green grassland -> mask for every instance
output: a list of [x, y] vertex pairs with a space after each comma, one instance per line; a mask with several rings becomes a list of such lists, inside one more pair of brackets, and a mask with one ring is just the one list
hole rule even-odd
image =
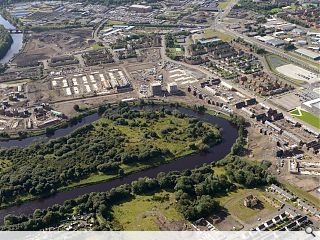
[[151, 195], [138, 195], [130, 201], [122, 203], [118, 205], [113, 206], [113, 221], [116, 226], [123, 230], [130, 231], [155, 231], [160, 230], [159, 226], [158, 219], [163, 219], [170, 222], [181, 221], [186, 222], [183, 217], [182, 214], [177, 211], [175, 207], [175, 194], [164, 190]]
[[97, 50], [105, 48], [105, 47], [100, 45], [96, 43], [97, 44], [94, 44], [91, 46], [93, 50]]
[[[220, 205], [227, 209], [229, 214], [242, 221], [249, 224], [254, 223], [258, 219], [270, 214], [273, 212], [278, 211], [274, 207], [263, 198], [265, 192], [261, 190], [253, 189], [239, 188], [239, 189], [224, 196], [217, 199], [219, 201]], [[258, 198], [259, 202], [257, 206], [252, 208], [245, 207], [243, 201], [247, 195], [251, 194]]]
[[63, 187], [59, 188], [59, 191], [66, 191], [66, 190], [81, 186], [83, 186], [93, 184], [98, 182], [109, 181], [113, 179], [118, 177], [118, 175], [114, 174], [95, 174], [91, 176], [90, 176], [87, 178], [83, 179], [78, 182], [75, 182]]
[[[301, 120], [311, 125], [312, 126], [317, 128], [320, 129], [320, 118], [308, 112], [301, 109], [296, 109], [290, 112], [292, 116]], [[301, 116], [299, 116], [300, 114], [301, 112]]]
[[[136, 111], [134, 117], [128, 117], [125, 112], [123, 116], [109, 113], [109, 117], [102, 118], [87, 126], [80, 128], [73, 133], [63, 138], [57, 139], [46, 144], [21, 148], [16, 151], [11, 149], [4, 152], [0, 162], [0, 170], [5, 176], [18, 177], [20, 178], [30, 172], [23, 169], [33, 169], [33, 185], [38, 187], [31, 195], [26, 194], [30, 192], [26, 189], [17, 194], [7, 198], [0, 206], [3, 207], [17, 201], [25, 201], [48, 194], [48, 190], [41, 190], [40, 179], [44, 178], [48, 181], [55, 182], [55, 191], [60, 191], [109, 180], [128, 174], [139, 171], [175, 160], [176, 158], [199, 152], [219, 142], [221, 137], [220, 132], [216, 127], [206, 123], [200, 123], [197, 119], [181, 116], [178, 112], [168, 113], [161, 113], [157, 111]], [[13, 184], [3, 179], [0, 183], [1, 188], [8, 188]], [[37, 155], [26, 155], [28, 150], [42, 152]], [[60, 182], [56, 182], [54, 176], [63, 176]], [[77, 171], [78, 178], [70, 171]], [[44, 171], [45, 175], [37, 176]]]
[[184, 56], [184, 49], [182, 48], [167, 48], [166, 51], [168, 56], [169, 56], [174, 59], [175, 57], [179, 57]]
[[114, 20], [110, 20], [107, 22], [107, 26], [120, 25], [126, 24], [128, 22]]
[[[201, 143], [201, 138], [193, 139], [189, 138], [187, 132], [185, 131], [190, 125], [187, 118], [183, 118], [181, 119], [174, 116], [167, 115], [167, 116], [156, 121], [149, 122], [147, 127], [141, 128], [137, 127], [125, 126], [114, 125], [113, 127], [120, 132], [125, 135], [129, 139], [126, 143], [127, 150], [130, 151], [131, 149], [139, 144], [151, 144], [162, 149], [167, 148], [172, 154], [173, 152], [175, 158], [183, 156], [192, 153], [197, 152], [197, 150], [192, 150], [188, 149], [188, 146], [193, 143], [197, 145]], [[147, 132], [152, 130], [158, 134], [159, 138], [151, 139], [146, 139], [144, 135]], [[175, 128], [174, 134], [171, 134], [166, 136], [162, 136], [161, 131], [166, 128]], [[211, 125], [204, 123], [204, 126], [208, 128], [208, 130], [213, 132], [218, 135], [220, 131]], [[138, 121], [143, 124], [147, 124], [146, 119], [142, 118], [138, 118], [134, 121]], [[96, 122], [96, 127], [99, 122], [111, 122], [105, 119], [101, 119]], [[99, 130], [98, 126], [97, 128], [98, 132]]]
[[230, 41], [234, 39], [235, 38], [229, 35], [213, 29], [206, 29], [203, 34], [205, 39], [215, 37], [219, 38], [224, 41]]
[[[147, 162], [138, 162], [127, 164], [121, 164], [120, 166], [124, 171], [125, 174], [129, 174], [134, 172], [141, 171], [149, 167], [156, 166], [180, 157], [195, 153], [198, 151], [195, 149], [190, 149], [188, 145], [193, 144], [197, 145], [201, 144], [201, 139], [190, 139], [184, 129], [188, 128], [189, 125], [188, 118], [181, 119], [174, 116], [167, 115], [165, 118], [161, 118], [157, 121], [152, 122], [149, 127], [139, 128], [141, 127], [133, 127], [128, 125], [124, 126], [117, 125], [112, 121], [104, 118], [98, 120], [94, 123], [96, 134], [98, 135], [105, 130], [103, 126], [107, 124], [118, 132], [127, 137], [125, 151], [130, 152], [136, 147], [140, 145], [147, 145], [149, 144], [157, 147], [161, 149], [168, 149], [171, 154], [161, 159], [154, 159]], [[118, 176], [115, 174], [94, 174], [77, 182], [72, 183], [67, 186], [60, 188], [60, 190], [64, 190], [76, 187], [110, 180]], [[176, 128], [175, 133], [168, 136], [162, 137], [160, 131], [165, 128]], [[152, 131], [156, 132], [159, 138], [151, 138], [149, 139], [145, 138], [145, 133], [150, 132], [152, 127]], [[219, 130], [209, 124], [203, 123], [208, 129], [216, 134], [219, 134]], [[147, 124], [147, 121], [143, 118], [136, 118], [134, 121], [140, 122], [142, 124]]]
[[219, 8], [224, 9], [227, 7], [231, 0], [224, 0], [226, 1], [219, 2], [218, 6]]

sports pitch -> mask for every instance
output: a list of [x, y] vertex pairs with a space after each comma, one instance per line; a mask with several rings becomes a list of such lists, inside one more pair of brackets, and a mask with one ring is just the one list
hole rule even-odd
[[315, 128], [320, 129], [320, 118], [308, 112], [303, 110], [300, 108], [296, 108], [290, 112], [292, 116], [301, 120], [307, 123], [312, 126], [317, 127]]

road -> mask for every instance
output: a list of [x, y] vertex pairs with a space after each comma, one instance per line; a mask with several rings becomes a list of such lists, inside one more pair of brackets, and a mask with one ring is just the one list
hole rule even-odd
[[228, 15], [231, 10], [238, 2], [238, 0], [234, 0], [236, 1], [231, 1], [225, 9], [217, 14], [211, 27], [220, 31], [226, 34], [228, 34], [236, 37], [240, 37], [242, 38], [249, 43], [255, 45], [281, 57], [299, 65], [311, 71], [318, 73], [320, 73], [320, 68], [308, 63], [307, 62], [300, 59], [291, 55], [285, 53], [284, 50], [268, 45], [256, 39], [248, 37], [244, 35], [232, 30], [228, 28], [227, 29], [226, 23], [223, 22], [223, 18], [224, 18]]
[[[233, 86], [235, 90], [249, 98], [256, 98], [258, 102], [264, 103], [265, 104], [274, 109], [276, 109], [282, 112], [284, 116], [291, 117], [291, 114], [281, 109], [274, 103], [268, 99], [260, 97], [246, 89], [242, 88], [239, 86], [229, 81], [226, 81], [227, 82]], [[199, 65], [190, 65], [186, 63], [173, 60], [166, 56], [165, 48], [165, 40], [163, 35], [162, 37], [161, 58], [165, 61], [169, 62], [195, 70], [201, 72], [206, 75], [210, 77], [218, 77], [224, 81], [225, 81], [225, 80], [220, 77], [215, 75], [201, 66]], [[237, 2], [237, 0], [229, 3], [229, 6], [226, 7], [224, 12], [219, 13], [216, 17], [217, 21], [220, 18], [218, 17], [223, 15], [228, 13], [225, 11], [230, 11], [232, 7], [230, 6], [234, 6]], [[315, 131], [319, 131], [316, 128], [299, 119], [294, 119], [298, 122], [303, 125], [305, 125], [314, 130]]]
[[291, 55], [287, 54], [281, 49], [268, 45], [256, 39], [248, 37], [244, 35], [227, 28], [224, 24], [220, 23], [217, 27], [220, 31], [233, 36], [242, 38], [249, 43], [255, 45], [281, 57], [299, 65], [307, 69], [316, 73], [320, 73], [320, 69], [315, 66], [311, 64], [309, 64], [302, 60]]

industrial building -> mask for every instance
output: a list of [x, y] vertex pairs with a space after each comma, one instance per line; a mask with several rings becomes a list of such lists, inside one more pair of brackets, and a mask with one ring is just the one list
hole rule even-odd
[[150, 6], [143, 5], [133, 4], [135, 5], [131, 5], [129, 8], [130, 11], [134, 11], [138, 13], [143, 13], [152, 12], [152, 7]]
[[318, 53], [316, 53], [307, 49], [302, 48], [298, 48], [300, 49], [295, 50], [295, 52], [303, 56], [316, 61], [320, 60], [320, 54]]
[[318, 98], [302, 103], [302, 108], [309, 112], [310, 112], [318, 116], [320, 115], [320, 98]]

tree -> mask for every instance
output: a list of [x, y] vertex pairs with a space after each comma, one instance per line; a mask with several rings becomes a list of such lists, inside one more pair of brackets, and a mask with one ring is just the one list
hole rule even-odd
[[53, 135], [55, 133], [55, 129], [50, 127], [47, 127], [45, 130], [46, 135]]
[[80, 110], [80, 109], [79, 105], [75, 104], [73, 107], [75, 111], [79, 112]]
[[175, 188], [174, 187], [175, 191], [183, 190], [182, 191], [191, 195], [195, 194], [194, 193], [194, 186], [193, 188], [194, 183], [190, 177], [184, 176], [180, 178], [177, 181]]
[[211, 197], [207, 195], [204, 195], [200, 197], [201, 198], [197, 201], [196, 210], [197, 214], [197, 218], [204, 217], [208, 216], [210, 214], [214, 213], [214, 212], [219, 206], [218, 202], [216, 201]]
[[265, 49], [260, 48], [259, 47], [256, 51], [257, 54], [262, 55], [266, 54], [267, 53]]

